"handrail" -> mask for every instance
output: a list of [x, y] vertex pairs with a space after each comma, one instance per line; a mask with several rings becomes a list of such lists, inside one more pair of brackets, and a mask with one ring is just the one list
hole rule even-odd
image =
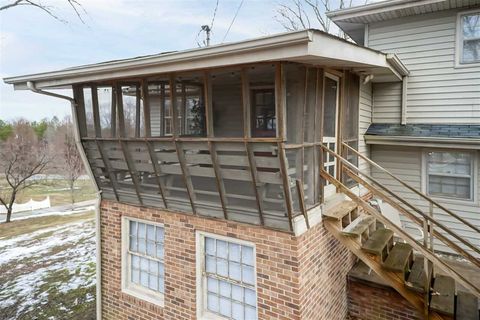
[[[344, 192], [347, 196], [353, 200], [366, 211], [369, 213], [396, 233], [403, 236], [401, 237], [408, 242], [412, 247], [418, 251], [427, 259], [433, 262], [448, 274], [456, 279], [461, 284], [467, 288], [478, 297], [480, 297], [480, 289], [465, 278], [449, 265], [438, 257], [432, 252], [416, 241], [412, 236], [407, 233], [400, 227], [396, 225], [383, 215], [354, 193], [346, 186], [323, 169], [321, 169], [321, 176], [329, 181]], [[325, 148], [341, 160], [344, 158], [327, 148]]]
[[[383, 185], [375, 179], [369, 175], [363, 172], [357, 167], [341, 156], [335, 152], [322, 145], [321, 148], [332, 154], [342, 162], [343, 164], [364, 176], [380, 187], [382, 189], [395, 198], [412, 209], [425, 219], [433, 223], [465, 245], [469, 247], [474, 251], [480, 254], [480, 249], [475, 246], [447, 227], [430, 216], [423, 213], [423, 211], [406, 201], [397, 195], [392, 191]], [[468, 253], [469, 260], [476, 264], [480, 267], [480, 261]], [[414, 218], [412, 218], [420, 227], [421, 225], [420, 221]]]
[[400, 183], [407, 188], [415, 193], [444, 211], [453, 217], [457, 219], [477, 232], [480, 233], [480, 229], [463, 218], [454, 213], [453, 212], [434, 200], [403, 181], [384, 168], [379, 165], [350, 146], [342, 142], [342, 146], [346, 147], [371, 165], [385, 173]]

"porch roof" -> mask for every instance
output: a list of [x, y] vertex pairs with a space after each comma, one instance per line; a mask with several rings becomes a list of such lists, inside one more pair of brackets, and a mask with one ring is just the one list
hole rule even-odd
[[410, 145], [428, 146], [433, 145], [453, 146], [455, 148], [469, 148], [478, 149], [480, 145], [480, 125], [443, 124], [409, 124], [405, 125], [395, 124], [380, 124], [376, 123], [370, 125], [365, 134], [365, 139], [368, 144]]
[[77, 83], [137, 77], [146, 77], [157, 74], [238, 65], [258, 62], [279, 61], [286, 61], [306, 63], [334, 68], [348, 68], [363, 74], [375, 76], [373, 81], [398, 81], [409, 72], [396, 56], [365, 48], [318, 30], [305, 30], [280, 34], [243, 41], [181, 51], [169, 52], [79, 66], [56, 71], [4, 78], [6, 84], [13, 84], [16, 90], [28, 89], [28, 82], [32, 82], [36, 88], [67, 88], [71, 85]]

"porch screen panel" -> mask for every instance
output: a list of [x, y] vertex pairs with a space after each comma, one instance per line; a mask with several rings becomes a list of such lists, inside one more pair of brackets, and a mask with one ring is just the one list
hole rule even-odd
[[[345, 106], [342, 112], [341, 132], [342, 142], [343, 142], [358, 151], [359, 120], [359, 77], [352, 73], [347, 73], [346, 78], [346, 87], [344, 100], [345, 102]], [[358, 157], [351, 151], [349, 151], [346, 147], [341, 149], [342, 151], [342, 156], [346, 158], [351, 163], [356, 166], [358, 166]], [[344, 183], [351, 187], [357, 183], [346, 175], [342, 177]]]
[[175, 77], [175, 99], [177, 131], [179, 135], [186, 136], [193, 136], [202, 137], [206, 136], [205, 102], [204, 85], [203, 75], [199, 73], [187, 74], [181, 74]]
[[273, 64], [253, 66], [248, 69], [249, 86], [250, 94], [251, 124], [251, 133], [252, 137], [275, 137], [277, 128], [275, 102], [275, 65]]

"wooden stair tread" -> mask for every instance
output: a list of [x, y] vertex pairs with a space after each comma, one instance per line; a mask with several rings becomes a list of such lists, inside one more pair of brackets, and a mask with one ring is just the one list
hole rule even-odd
[[453, 278], [446, 276], [439, 275], [435, 278], [430, 305], [431, 310], [433, 310], [439, 313], [450, 316], [454, 316], [455, 292], [455, 282]]
[[350, 212], [356, 208], [357, 208], [357, 206], [353, 201], [345, 200], [334, 205], [330, 208], [326, 210], [325, 211], [325, 212], [321, 214], [326, 218], [337, 220], [340, 220]]
[[[424, 257], [417, 257], [414, 261], [410, 274], [407, 281], [407, 286], [411, 289], [418, 292], [422, 293], [424, 292], [425, 282], [424, 261]], [[428, 265], [428, 277], [431, 278], [433, 267], [432, 269], [432, 264], [429, 260]]]
[[352, 235], [356, 236], [360, 235], [368, 229], [371, 224], [375, 222], [375, 218], [369, 215], [363, 214], [359, 216], [341, 231], [345, 235]]
[[411, 255], [412, 255], [413, 251], [412, 247], [408, 244], [402, 243], [396, 243], [385, 261], [384, 267], [391, 271], [400, 272], [404, 272], [405, 269]]
[[381, 255], [385, 247], [393, 237], [393, 231], [386, 229], [378, 229], [372, 233], [367, 241], [363, 244], [362, 249], [367, 252], [377, 255]]
[[478, 300], [475, 295], [468, 293], [459, 291], [457, 295], [456, 312], [456, 320], [479, 320]]

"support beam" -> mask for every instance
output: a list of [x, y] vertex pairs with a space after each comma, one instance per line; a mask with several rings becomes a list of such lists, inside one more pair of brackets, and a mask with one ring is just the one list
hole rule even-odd
[[96, 140], [96, 142], [97, 148], [104, 163], [104, 166], [107, 171], [110, 180], [112, 185], [113, 191], [115, 195], [117, 201], [119, 201], [118, 189], [119, 189], [116, 177], [112, 167], [107, 156], [106, 156], [105, 152], [103, 148], [103, 141], [100, 141]]
[[303, 183], [304, 182], [298, 179], [296, 181], [297, 195], [298, 193], [299, 202], [299, 206], [306, 223], [307, 229], [311, 228], [310, 227], [310, 225], [307, 211], [304, 200], [305, 195], [304, 194]]
[[139, 175], [135, 168], [132, 160], [130, 156], [130, 152], [128, 149], [127, 142], [119, 139], [118, 141], [126, 162], [128, 170], [130, 174], [132, 181], [134, 185], [138, 200], [141, 205], [143, 204], [140, 188], [140, 182], [138, 179]]
[[135, 85], [136, 97], [136, 101], [135, 120], [135, 137], [140, 137], [141, 116], [141, 93], [140, 88], [138, 84]]
[[291, 191], [289, 182], [288, 169], [287, 171], [288, 166], [284, 147], [284, 143], [278, 143], [278, 154], [280, 165], [280, 170], [281, 174], [285, 201], [289, 222], [290, 230], [293, 231], [293, 207], [292, 202]]
[[177, 156], [179, 161], [182, 172], [182, 174], [187, 191], [187, 192], [190, 202], [193, 214], [197, 215], [195, 204], [196, 199], [190, 174], [187, 166], [186, 163], [185, 155], [182, 147], [181, 142], [174, 141], [175, 148], [177, 152]]
[[117, 88], [114, 84], [114, 86], [112, 86], [111, 108], [111, 137], [113, 138], [117, 136], [117, 109], [116, 104], [117, 98], [116, 100], [117, 95], [116, 94]]
[[244, 137], [247, 138], [251, 137], [251, 108], [250, 95], [249, 80], [248, 73], [246, 68], [242, 68], [241, 72], [242, 92], [242, 105], [243, 111]]
[[245, 142], [245, 147], [248, 160], [251, 177], [254, 189], [260, 221], [262, 226], [266, 223], [264, 223], [263, 208], [263, 204], [261, 196], [261, 192], [259, 190], [260, 187], [258, 183], [258, 174], [253, 151], [250, 146], [248, 142]]
[[213, 137], [214, 135], [213, 116], [213, 112], [212, 89], [212, 83], [209, 71], [205, 71], [204, 74], [204, 79], [205, 101], [205, 107], [206, 127], [207, 137]]
[[160, 167], [158, 163], [158, 159], [156, 155], [153, 147], [150, 142], [146, 140], [145, 143], [147, 147], [150, 157], [154, 171], [157, 183], [159, 188], [159, 192], [162, 198], [163, 202], [165, 208], [168, 209], [168, 208], [165, 189], [163, 182], [160, 177], [161, 176], [161, 172]]
[[176, 138], [179, 134], [178, 121], [178, 115], [177, 102], [176, 85], [175, 78], [174, 74], [170, 74], [169, 78], [170, 98], [171, 103], [172, 125], [172, 136]]
[[285, 85], [283, 67], [283, 63], [277, 62], [275, 66], [275, 98], [276, 112], [277, 132], [277, 136], [286, 141], [286, 134], [285, 111]]
[[148, 83], [146, 80], [142, 80], [142, 96], [143, 100], [144, 116], [144, 121], [145, 137], [151, 137], [151, 113], [148, 89]]
[[227, 200], [224, 182], [224, 180], [221, 173], [221, 169], [219, 164], [215, 145], [214, 146], [213, 142], [209, 141], [208, 144], [211, 157], [212, 165], [215, 173], [215, 177], [217, 188], [218, 189], [221, 203], [224, 214], [224, 218], [228, 220], [227, 204]]
[[77, 105], [75, 108], [76, 116], [78, 120], [78, 124], [80, 137], [87, 137], [88, 135], [87, 129], [86, 116], [84, 100], [84, 96], [83, 87], [81, 86], [75, 86], [74, 89], [74, 96], [77, 103]]
[[93, 117], [95, 133], [95, 137], [101, 137], [101, 130], [100, 117], [99, 108], [98, 95], [98, 91], [97, 86], [93, 85], [91, 87], [92, 102], [93, 112]]
[[126, 137], [125, 118], [124, 110], [123, 105], [123, 95], [121, 85], [116, 84], [116, 98], [117, 106], [118, 118], [119, 124], [118, 122], [119, 127], [120, 137]]

